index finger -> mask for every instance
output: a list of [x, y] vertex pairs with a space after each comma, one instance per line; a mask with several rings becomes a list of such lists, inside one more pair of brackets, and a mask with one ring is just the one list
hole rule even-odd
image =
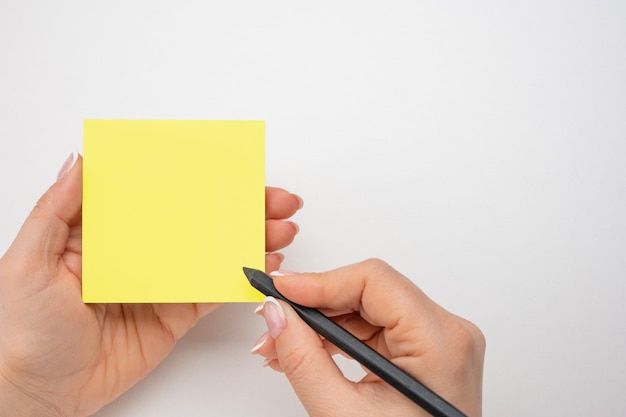
[[365, 320], [376, 326], [392, 329], [405, 324], [414, 327], [432, 317], [437, 306], [416, 286], [410, 280], [383, 261], [376, 259], [372, 259], [323, 273], [303, 274], [292, 276], [275, 277], [274, 282], [278, 290], [289, 299], [305, 306], [342, 312], [358, 311]]

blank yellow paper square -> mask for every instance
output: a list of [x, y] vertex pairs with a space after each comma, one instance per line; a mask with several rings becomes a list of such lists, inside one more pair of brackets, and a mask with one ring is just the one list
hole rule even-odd
[[83, 301], [88, 302], [121, 303], [185, 302], [241, 302], [262, 300], [263, 296], [250, 286], [242, 272], [242, 266], [264, 269], [265, 237], [265, 182], [264, 121], [87, 120], [84, 125], [83, 210]]

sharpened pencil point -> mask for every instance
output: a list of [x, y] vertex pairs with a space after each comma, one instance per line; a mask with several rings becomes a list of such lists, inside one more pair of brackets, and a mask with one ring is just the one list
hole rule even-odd
[[255, 270], [250, 268], [244, 267], [243, 266], [243, 271], [249, 281], [252, 279], [252, 276], [255, 271]]

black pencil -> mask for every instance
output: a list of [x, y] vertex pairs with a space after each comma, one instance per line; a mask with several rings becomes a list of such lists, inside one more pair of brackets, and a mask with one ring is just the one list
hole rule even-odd
[[261, 271], [244, 267], [243, 270], [251, 285], [262, 293], [287, 302], [309, 326], [340, 349], [421, 407], [435, 417], [468, 417], [441, 397], [347, 331], [317, 310], [297, 304], [287, 299], [275, 288], [272, 278]]

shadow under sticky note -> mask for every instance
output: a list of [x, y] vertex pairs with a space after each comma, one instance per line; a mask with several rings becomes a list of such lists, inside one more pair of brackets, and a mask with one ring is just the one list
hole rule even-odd
[[83, 301], [92, 303], [233, 302], [260, 301], [264, 297], [249, 285], [242, 273], [242, 266], [264, 269], [265, 257], [265, 170], [264, 121], [178, 121], [156, 120], [86, 120], [84, 124], [83, 207]]

